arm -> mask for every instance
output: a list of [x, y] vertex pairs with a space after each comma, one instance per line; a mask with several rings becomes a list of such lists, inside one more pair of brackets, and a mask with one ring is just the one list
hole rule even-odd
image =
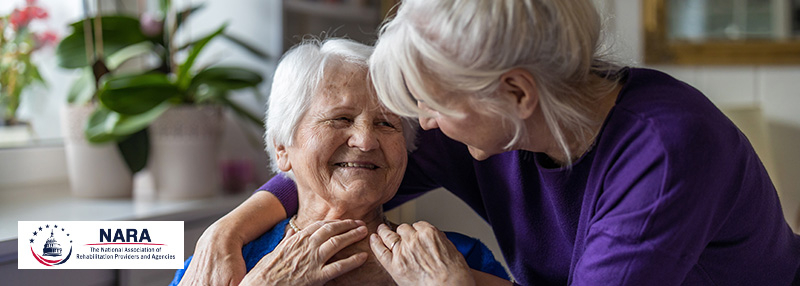
[[471, 269], [471, 274], [475, 281], [475, 285], [514, 285], [511, 281], [504, 279], [494, 275], [483, 272], [473, 269]]
[[[701, 256], [727, 222], [740, 194], [744, 175], [740, 170], [746, 170], [745, 164], [736, 157], [743, 152], [731, 152], [732, 140], [719, 140], [714, 137], [724, 137], [709, 131], [687, 130], [683, 134], [692, 134], [692, 140], [677, 141], [674, 136], [665, 138], [648, 127], [642, 127], [619, 139], [618, 153], [611, 155], [616, 161], [604, 171], [603, 191], [597, 200], [595, 213], [590, 219], [584, 239], [585, 247], [571, 274], [571, 285], [679, 285], [683, 283], [694, 284], [686, 278], [710, 279], [699, 261]], [[726, 241], [726, 248], [736, 247], [737, 241]]]

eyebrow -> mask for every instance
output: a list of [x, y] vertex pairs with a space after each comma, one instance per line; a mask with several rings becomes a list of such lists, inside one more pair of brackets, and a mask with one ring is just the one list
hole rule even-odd
[[357, 108], [345, 105], [337, 105], [333, 107], [328, 109], [323, 110], [323, 113], [333, 113], [346, 112], [350, 112], [356, 110]]

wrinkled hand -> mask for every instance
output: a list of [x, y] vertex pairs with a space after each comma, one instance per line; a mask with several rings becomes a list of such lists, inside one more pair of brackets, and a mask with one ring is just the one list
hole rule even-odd
[[344, 220], [342, 221], [323, 221], [317, 222], [295, 233], [292, 229], [288, 229], [285, 237], [272, 252], [262, 258], [258, 263], [245, 277], [240, 285], [321, 285], [360, 266], [366, 261], [368, 254], [363, 252], [328, 264], [324, 264], [342, 249], [366, 237], [367, 229], [362, 221]]
[[179, 285], [238, 285], [245, 275], [246, 268], [241, 249], [243, 245], [241, 241], [231, 237], [223, 238], [215, 233], [214, 228], [208, 228], [199, 239], [196, 246], [194, 256]]
[[379, 225], [378, 234], [371, 235], [370, 246], [378, 260], [399, 285], [475, 285], [470, 269], [463, 256], [446, 236], [445, 234], [427, 222], [421, 221], [412, 225], [404, 224], [398, 226], [396, 234], [385, 225]]

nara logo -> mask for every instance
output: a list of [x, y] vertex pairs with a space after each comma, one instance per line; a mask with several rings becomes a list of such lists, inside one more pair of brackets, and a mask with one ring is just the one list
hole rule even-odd
[[46, 224], [44, 227], [40, 226], [32, 232], [32, 238], [29, 239], [32, 256], [40, 263], [47, 266], [53, 266], [65, 263], [70, 257], [72, 253], [72, 241], [69, 234], [63, 226]]

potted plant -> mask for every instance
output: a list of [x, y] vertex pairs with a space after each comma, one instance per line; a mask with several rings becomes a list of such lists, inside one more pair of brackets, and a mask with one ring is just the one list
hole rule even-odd
[[57, 39], [53, 32], [47, 31], [38, 33], [30, 29], [30, 23], [47, 19], [48, 13], [44, 8], [37, 5], [35, 0], [28, 0], [25, 6], [15, 9], [8, 16], [0, 16], [0, 108], [0, 125], [4, 135], [0, 137], [0, 143], [14, 141], [26, 141], [30, 137], [32, 132], [28, 124], [17, 117], [17, 111], [24, 91], [35, 85], [46, 85], [37, 67], [32, 61], [32, 56], [44, 47], [54, 44]]
[[[94, 101], [84, 129], [86, 141], [97, 144], [114, 142], [132, 172], [139, 171], [149, 163], [159, 196], [163, 198], [188, 198], [209, 195], [218, 189], [217, 149], [223, 108], [229, 108], [245, 119], [261, 127], [261, 119], [229, 99], [229, 91], [256, 87], [263, 79], [258, 73], [239, 67], [207, 66], [197, 68], [195, 64], [198, 56], [211, 40], [225, 37], [261, 58], [268, 58], [264, 53], [225, 33], [225, 25], [196, 41], [179, 46], [172, 39], [190, 14], [202, 7], [194, 7], [175, 14], [168, 23], [145, 16], [140, 19], [119, 15], [88, 18], [73, 25], [73, 33], [63, 39], [57, 50], [61, 66], [84, 69], [84, 76], [75, 83], [69, 97], [72, 105]], [[150, 68], [135, 72], [121, 72], [124, 63], [145, 54], [153, 55], [160, 61]], [[175, 54], [184, 50], [187, 58], [179, 64], [175, 59]], [[169, 0], [162, 7], [164, 16], [170, 14]]]

